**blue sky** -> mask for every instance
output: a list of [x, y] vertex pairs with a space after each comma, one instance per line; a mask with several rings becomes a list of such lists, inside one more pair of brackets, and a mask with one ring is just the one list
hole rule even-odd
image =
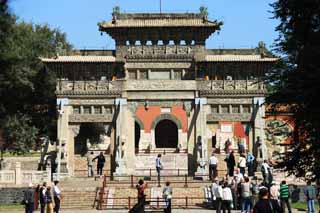
[[[48, 24], [52, 27], [58, 28], [67, 34], [68, 39], [77, 49], [82, 48], [114, 48], [114, 42], [105, 35], [101, 36], [98, 30], [97, 23], [103, 20], [110, 20], [113, 6], [120, 6], [122, 12], [159, 12], [159, 4], [160, 0], [11, 0], [10, 6], [12, 12], [25, 21], [31, 21], [38, 24]], [[207, 41], [207, 48], [247, 48], [256, 47], [259, 41], [264, 41], [269, 48], [278, 34], [274, 31], [279, 21], [269, 18], [273, 15], [269, 12], [273, 9], [268, 5], [276, 0], [162, 0], [162, 7], [164, 12], [198, 12], [201, 5], [207, 6], [209, 11], [209, 18], [212, 20], [216, 19], [225, 23], [219, 35], [215, 34]]]

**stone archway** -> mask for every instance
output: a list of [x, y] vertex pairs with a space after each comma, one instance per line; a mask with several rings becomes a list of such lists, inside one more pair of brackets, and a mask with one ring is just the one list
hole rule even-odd
[[178, 128], [176, 124], [172, 121], [167, 119], [164, 119], [157, 123], [155, 130], [155, 142], [156, 148], [177, 148], [178, 144]]

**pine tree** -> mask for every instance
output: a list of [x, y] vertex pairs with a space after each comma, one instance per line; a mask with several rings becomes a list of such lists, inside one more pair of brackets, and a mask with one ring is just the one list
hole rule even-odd
[[274, 17], [280, 20], [280, 24], [276, 29], [279, 33], [279, 37], [276, 41], [276, 50], [282, 58], [281, 64], [272, 71], [269, 79], [277, 89], [267, 100], [275, 107], [278, 105], [287, 104], [289, 110], [293, 113], [295, 124], [295, 128], [293, 134], [293, 143], [289, 145], [287, 153], [281, 156], [281, 161], [278, 166], [283, 168], [291, 174], [313, 180], [320, 180], [320, 109], [318, 101], [320, 94], [320, 0], [279, 0], [272, 4]]

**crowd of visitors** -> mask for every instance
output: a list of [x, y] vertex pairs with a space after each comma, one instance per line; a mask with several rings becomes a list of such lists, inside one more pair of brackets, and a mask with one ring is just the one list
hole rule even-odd
[[25, 212], [28, 213], [32, 213], [40, 208], [40, 212], [43, 213], [59, 213], [60, 210], [61, 192], [58, 186], [59, 182], [60, 181], [54, 181], [53, 184], [53, 189], [51, 186], [47, 186], [47, 183], [45, 182], [41, 185], [39, 184], [35, 189], [32, 183], [29, 184], [29, 188], [28, 189], [24, 191], [23, 203], [25, 206]]
[[[284, 180], [279, 184], [273, 181], [270, 185], [261, 179], [260, 182], [256, 177], [250, 178], [244, 174], [244, 177], [238, 168], [235, 174], [231, 177], [227, 175], [220, 180], [214, 179], [211, 186], [211, 197], [213, 206], [217, 213], [229, 211], [228, 213], [233, 209], [236, 210], [241, 210], [241, 213], [247, 213], [251, 212], [258, 213], [283, 213], [285, 212], [292, 213], [290, 202], [298, 202], [300, 199], [300, 190], [295, 184], [292, 190], [289, 190], [289, 187], [286, 181]], [[303, 191], [303, 193], [307, 202], [307, 213], [315, 213], [315, 201], [320, 199], [320, 193], [309, 181]], [[318, 189], [320, 189], [319, 185]]]

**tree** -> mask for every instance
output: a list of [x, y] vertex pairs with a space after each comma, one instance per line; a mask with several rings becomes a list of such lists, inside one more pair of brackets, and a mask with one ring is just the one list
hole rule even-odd
[[[57, 29], [52, 29], [47, 25], [40, 25], [18, 21], [16, 17], [8, 12], [8, 5], [6, 1], [0, 0], [0, 31], [1, 35], [0, 40], [0, 66], [1, 70], [0, 77], [0, 129], [3, 129], [9, 119], [16, 116], [17, 120], [21, 118], [20, 114], [26, 115], [30, 121], [25, 124], [37, 128], [39, 135], [48, 135], [53, 140], [56, 135], [56, 125], [55, 86], [55, 77], [53, 73], [47, 71], [41, 61], [39, 57], [51, 57], [57, 55], [58, 47], [64, 49], [66, 53], [73, 47], [67, 42], [66, 35]], [[6, 141], [7, 144], [13, 141]]]
[[5, 140], [10, 142], [11, 143], [6, 143], [4, 147], [3, 146], [3, 151], [8, 151], [15, 154], [23, 154], [28, 152], [32, 149], [34, 148], [35, 143], [37, 139], [38, 130], [36, 127], [32, 126], [31, 118], [25, 115], [17, 114], [18, 115], [9, 116], [7, 121], [4, 124], [3, 132], [3, 136]]
[[282, 57], [281, 65], [275, 68], [270, 74], [269, 80], [276, 86], [275, 92], [268, 97], [268, 102], [273, 103], [274, 108], [282, 104], [287, 104], [289, 110], [293, 113], [295, 124], [295, 128], [293, 134], [293, 143], [288, 146], [288, 152], [280, 156], [279, 168], [283, 168], [291, 174], [311, 180], [320, 179], [320, 110], [318, 102], [320, 87], [320, 0], [307, 0], [303, 1], [297, 0], [279, 0], [271, 5], [274, 9], [273, 13], [275, 18], [280, 20], [280, 24], [276, 29], [279, 33], [279, 37], [276, 41], [276, 50]]

